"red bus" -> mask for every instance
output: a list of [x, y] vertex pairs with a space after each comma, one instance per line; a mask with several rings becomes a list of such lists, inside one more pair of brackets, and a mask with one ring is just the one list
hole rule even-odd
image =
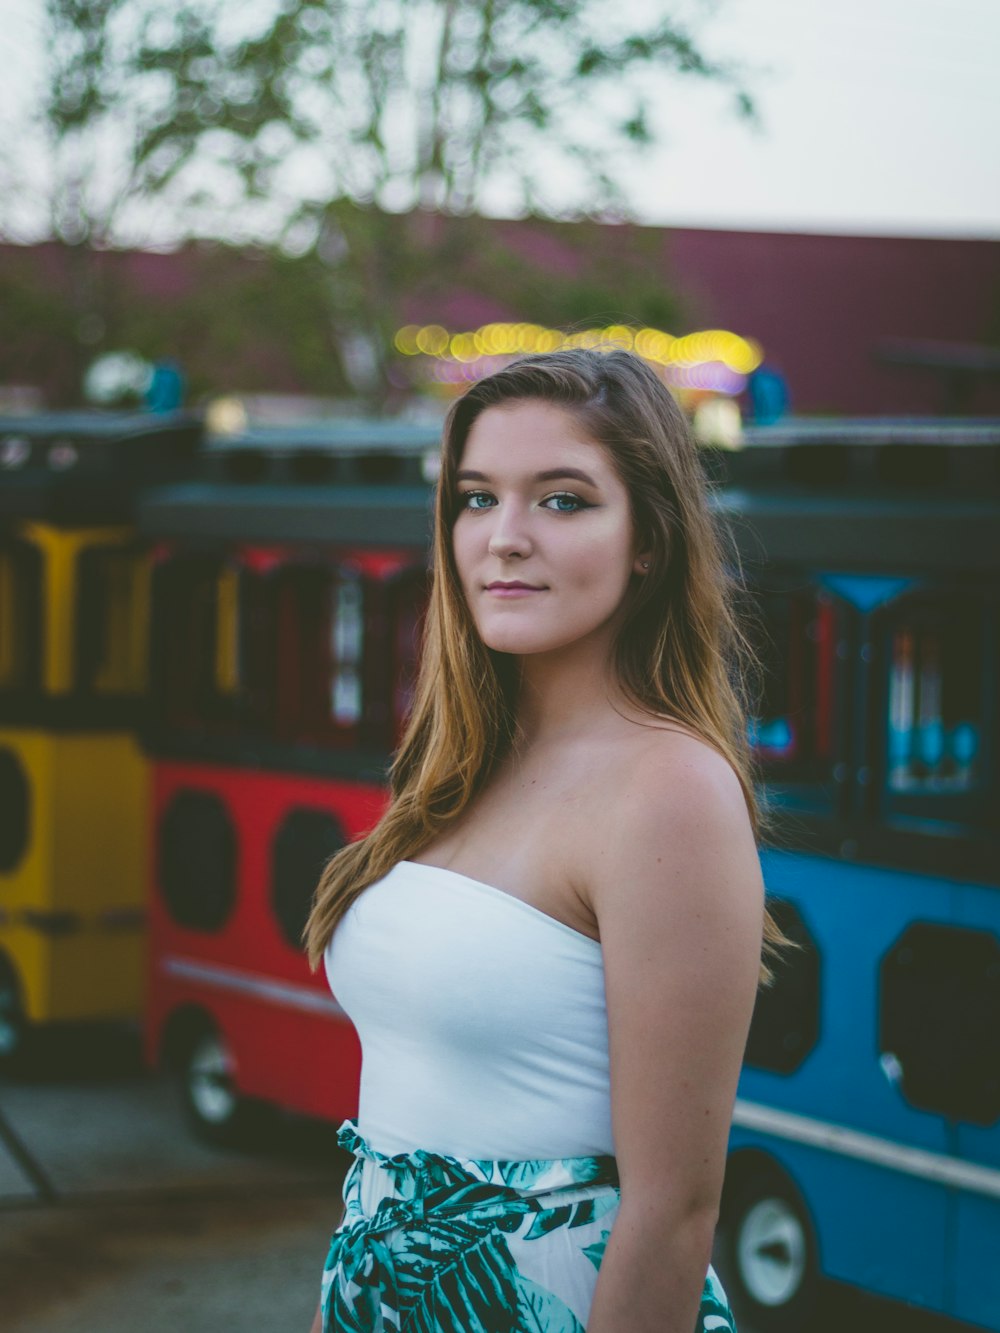
[[186, 1111], [196, 1130], [215, 1141], [241, 1135], [265, 1101], [315, 1116], [339, 1118], [355, 1111], [360, 1054], [352, 1028], [332, 998], [322, 974], [310, 974], [299, 942], [313, 889], [327, 857], [373, 825], [384, 807], [386, 767], [408, 708], [424, 599], [432, 475], [439, 430], [369, 422], [256, 434], [207, 444], [199, 482], [149, 494], [139, 522], [152, 550], [152, 718], [144, 739], [152, 771], [150, 934], [145, 1042], [150, 1062], [165, 1060], [178, 1072]]

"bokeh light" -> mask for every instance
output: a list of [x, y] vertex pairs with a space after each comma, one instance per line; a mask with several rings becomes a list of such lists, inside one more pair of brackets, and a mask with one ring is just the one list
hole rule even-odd
[[619, 348], [633, 350], [656, 368], [668, 386], [680, 392], [693, 391], [735, 396], [745, 389], [747, 378], [763, 361], [763, 350], [757, 341], [727, 330], [709, 329], [678, 336], [659, 329], [618, 324], [576, 330], [569, 332], [528, 322], [492, 322], [470, 331], [450, 331], [438, 324], [402, 326], [394, 336], [394, 347], [404, 357], [416, 359], [422, 378], [434, 388], [456, 390], [502, 367], [513, 357], [579, 347], [609, 351]]

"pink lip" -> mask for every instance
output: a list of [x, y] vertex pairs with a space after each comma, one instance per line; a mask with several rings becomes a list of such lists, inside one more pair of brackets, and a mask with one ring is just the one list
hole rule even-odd
[[508, 582], [497, 581], [487, 585], [486, 591], [500, 597], [512, 597], [523, 596], [530, 593], [544, 590], [541, 586], [531, 585], [516, 581]]

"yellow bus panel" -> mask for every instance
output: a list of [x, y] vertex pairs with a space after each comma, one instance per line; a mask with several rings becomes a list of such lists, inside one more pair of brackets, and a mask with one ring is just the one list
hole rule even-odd
[[145, 833], [149, 808], [148, 767], [134, 738], [122, 733], [55, 734], [38, 730], [0, 728], [0, 752], [18, 764], [28, 792], [24, 851], [15, 865], [0, 873], [0, 946], [18, 973], [26, 1017], [35, 1022], [138, 1016], [141, 1006], [144, 904], [147, 879]]

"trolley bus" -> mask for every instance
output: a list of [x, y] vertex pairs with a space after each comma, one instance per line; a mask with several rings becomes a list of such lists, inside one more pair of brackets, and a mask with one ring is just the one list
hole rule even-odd
[[146, 1032], [150, 1059], [165, 1058], [177, 1069], [190, 1121], [207, 1138], [230, 1138], [255, 1119], [263, 1101], [330, 1119], [354, 1113], [359, 1066], [356, 1037], [319, 975], [308, 972], [300, 941], [313, 889], [326, 858], [375, 824], [385, 801], [385, 768], [408, 708], [426, 580], [429, 509], [428, 459], [435, 458], [439, 432], [368, 422], [326, 428], [263, 432], [209, 445], [200, 482], [147, 496], [140, 519], [152, 558], [153, 722], [146, 736], [152, 769], [150, 960]]
[[17, 1055], [32, 1027], [57, 1022], [109, 1019], [139, 1020], [144, 976], [142, 933], [146, 892], [146, 769], [135, 731], [147, 698], [148, 564], [132, 524], [136, 497], [143, 488], [178, 480], [191, 471], [201, 438], [201, 424], [189, 415], [135, 416], [67, 413], [0, 419], [0, 1059]]
[[[775, 914], [797, 945], [757, 1004], [736, 1104], [723, 1202], [735, 1297], [760, 1329], [803, 1329], [820, 1281], [830, 1278], [1000, 1331], [1000, 869], [997, 687], [1000, 646], [1000, 422], [829, 422], [750, 430], [743, 450], [703, 452], [717, 513], [728, 528], [765, 669], [763, 700], [751, 725], [773, 823], [761, 858]], [[323, 859], [373, 824], [384, 805], [384, 771], [404, 717], [419, 644], [435, 432], [375, 425], [260, 434], [207, 446], [199, 483], [148, 494], [139, 521], [152, 552], [153, 708], [147, 746], [153, 775], [147, 1054], [175, 1063], [191, 1120], [212, 1137], [240, 1130], [262, 1100], [335, 1119], [356, 1109], [358, 1045], [320, 976], [309, 975], [297, 940]]]
[[736, 1104], [723, 1206], [731, 1252], [730, 1279], [752, 1320], [767, 1329], [803, 1329], [821, 1275], [993, 1329], [1000, 1328], [1000, 808], [997, 771], [1000, 658], [1000, 423], [833, 423], [761, 430], [731, 469], [717, 503], [732, 525], [762, 622], [767, 669], [764, 703], [753, 727], [776, 825], [762, 863], [776, 916], [799, 945], [757, 1004]]

